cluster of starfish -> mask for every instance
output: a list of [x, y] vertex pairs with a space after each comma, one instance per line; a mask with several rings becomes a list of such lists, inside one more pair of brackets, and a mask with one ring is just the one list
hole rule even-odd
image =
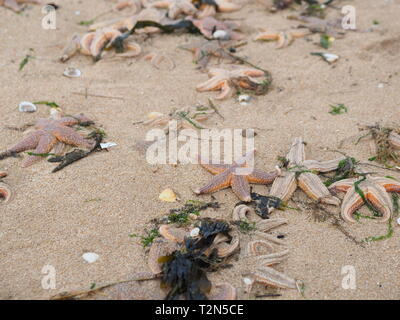
[[[390, 178], [365, 175], [355, 178], [337, 181], [328, 188], [316, 174], [330, 172], [338, 169], [340, 164], [345, 158], [344, 156], [329, 161], [305, 160], [304, 141], [300, 138], [295, 138], [289, 152], [286, 157], [287, 164], [285, 170], [268, 173], [254, 169], [248, 173], [237, 174], [237, 169], [246, 167], [249, 155], [236, 161], [232, 165], [220, 164], [210, 164], [200, 158], [200, 165], [210, 172], [215, 175], [208, 184], [194, 191], [198, 194], [211, 193], [225, 188], [231, 187], [240, 200], [247, 202], [252, 201], [249, 183], [268, 184], [272, 183], [269, 195], [286, 202], [291, 198], [298, 186], [312, 199], [318, 202], [335, 206], [339, 206], [341, 201], [331, 193], [346, 192], [341, 207], [341, 214], [344, 220], [350, 222], [356, 221], [351, 215], [367, 201], [382, 215], [380, 219], [383, 223], [393, 216], [393, 203], [387, 192], [395, 192], [400, 193], [400, 182]], [[275, 209], [271, 206], [270, 213]]]
[[61, 117], [56, 119], [52, 118], [42, 118], [38, 119], [33, 131], [28, 133], [21, 141], [9, 148], [0, 154], [0, 159], [11, 156], [14, 156], [24, 151], [33, 150], [33, 151], [27, 158], [22, 161], [22, 167], [27, 167], [39, 161], [45, 157], [60, 143], [90, 149], [94, 147], [95, 143], [93, 140], [86, 139], [72, 128], [71, 127], [78, 124], [90, 124], [94, 123], [90, 119], [80, 113], [79, 115]]

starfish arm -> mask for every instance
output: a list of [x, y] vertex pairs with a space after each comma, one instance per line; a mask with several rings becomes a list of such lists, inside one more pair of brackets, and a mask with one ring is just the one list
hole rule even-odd
[[172, 4], [172, 2], [170, 1], [166, 1], [160, 0], [162, 1], [156, 1], [152, 3], [151, 2], [151, 7], [153, 7], [161, 9], [169, 9]]
[[62, 119], [56, 120], [55, 121], [56, 123], [63, 126], [72, 126], [81, 123], [89, 123], [90, 125], [94, 121], [82, 114], [78, 114], [76, 115], [65, 117], [60, 118]]
[[278, 264], [288, 259], [289, 250], [285, 250], [279, 252], [262, 255], [251, 258], [250, 259], [254, 260], [254, 264], [261, 267], [269, 267], [269, 266]]
[[374, 181], [383, 187], [384, 187], [387, 192], [393, 192], [400, 193], [400, 182], [396, 180], [390, 178], [380, 177], [373, 177], [375, 178], [370, 178]]
[[36, 148], [42, 135], [46, 132], [42, 130], [36, 130], [30, 134], [22, 140], [7, 150], [7, 152], [15, 153], [19, 153], [27, 150], [31, 150]]
[[282, 176], [280, 176], [275, 179], [271, 187], [270, 194], [270, 196], [273, 196], [278, 198], [282, 200], [283, 201], [288, 201], [291, 197], [295, 191], [297, 187], [297, 183], [295, 173], [291, 172], [287, 172]]
[[198, 85], [197, 85], [196, 89], [201, 92], [206, 91], [216, 91], [220, 90], [226, 80], [226, 79], [220, 77], [214, 76], [208, 80]]
[[330, 193], [326, 186], [322, 182], [319, 177], [315, 174], [307, 172], [299, 174], [301, 175], [298, 178], [298, 183], [300, 188], [311, 198], [317, 201], [328, 204], [339, 206], [340, 204], [340, 200], [332, 195]]
[[[53, 135], [49, 133], [46, 133], [41, 135], [40, 139], [36, 148], [33, 153], [40, 154], [46, 154], [50, 152], [54, 146], [56, 144], [57, 140]], [[30, 155], [22, 162], [21, 166], [23, 167], [27, 167], [43, 159], [43, 157], [41, 156]]]
[[[343, 200], [341, 208], [341, 215], [342, 217], [345, 221], [353, 223], [357, 221], [353, 218], [353, 213], [359, 208], [363, 205], [363, 201], [361, 197], [355, 190], [354, 186], [347, 191], [347, 192]], [[362, 190], [365, 194], [364, 190]]]
[[201, 166], [208, 171], [214, 175], [219, 174], [225, 171], [230, 168], [230, 165], [222, 164], [212, 164], [198, 156], [198, 161]]
[[197, 194], [212, 193], [219, 190], [229, 187], [231, 183], [231, 175], [228, 170], [213, 177], [209, 183], [202, 187], [195, 190], [193, 191]]
[[84, 147], [89, 149], [93, 147], [94, 146], [94, 142], [84, 138], [78, 133], [71, 128], [62, 126], [60, 126], [51, 130], [51, 132], [58, 140], [67, 144], [79, 147]]
[[299, 165], [303, 163], [305, 159], [305, 155], [304, 144], [303, 139], [300, 137], [296, 137], [293, 142], [289, 152], [287, 155], [287, 160], [289, 161], [289, 165], [293, 166], [294, 165]]
[[393, 132], [392, 131], [389, 135], [389, 141], [392, 146], [397, 149], [400, 149], [400, 134]]
[[268, 286], [279, 288], [296, 289], [296, 280], [270, 267], [264, 266], [258, 268], [254, 273], [254, 281], [263, 285]]
[[215, 98], [215, 99], [220, 100], [230, 97], [233, 93], [233, 89], [229, 84], [227, 80], [224, 80], [222, 83], [221, 88], [221, 92]]
[[251, 174], [247, 176], [247, 178], [250, 183], [259, 184], [268, 184], [272, 183], [279, 174], [279, 171], [271, 172], [268, 173], [254, 168]]
[[217, 2], [218, 10], [221, 12], [231, 12], [236, 11], [242, 8], [241, 7], [241, 6], [237, 4], [233, 3], [223, 0], [215, 0], [216, 4]]
[[383, 216], [378, 220], [381, 222], [386, 222], [391, 218], [393, 210], [393, 204], [391, 199], [389, 195], [386, 191], [385, 188], [378, 184], [371, 183], [364, 194], [367, 199]]
[[289, 34], [284, 32], [280, 32], [278, 36], [278, 40], [276, 48], [279, 49], [286, 47], [291, 44], [292, 40], [293, 42], [293, 37]]
[[351, 179], [346, 179], [338, 181], [329, 186], [328, 190], [335, 192], [347, 192], [347, 190], [354, 186], [354, 183], [360, 179], [358, 178], [349, 178]]
[[18, 4], [16, 0], [4, 0], [3, 4], [4, 6], [4, 7], [8, 8], [17, 13], [21, 11], [23, 7]]
[[329, 172], [338, 169], [339, 163], [345, 159], [346, 157], [343, 156], [332, 160], [325, 161], [307, 160], [303, 161], [302, 165], [306, 167], [308, 169], [313, 171], [322, 172]]
[[251, 200], [250, 190], [250, 186], [246, 178], [246, 176], [240, 175], [233, 175], [231, 183], [232, 188], [233, 192], [237, 195], [239, 199], [246, 202], [250, 202]]

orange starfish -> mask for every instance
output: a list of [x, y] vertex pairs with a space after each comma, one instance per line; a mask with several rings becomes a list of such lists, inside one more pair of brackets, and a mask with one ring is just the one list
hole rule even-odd
[[266, 74], [262, 71], [257, 69], [249, 68], [238, 68], [233, 70], [229, 70], [218, 68], [211, 68], [208, 73], [210, 79], [200, 84], [196, 87], [197, 91], [203, 92], [206, 91], [221, 91], [219, 95], [215, 99], [223, 99], [231, 96], [234, 91], [234, 88], [238, 86], [244, 89], [254, 90], [257, 93], [262, 91], [267, 88], [267, 84], [262, 81], [258, 81], [253, 77], [260, 77]]
[[20, 12], [24, 7], [21, 5], [24, 4], [30, 3], [33, 4], [41, 4], [41, 0], [0, 0], [0, 6], [3, 6], [10, 9], [15, 12]]
[[288, 30], [290, 31], [273, 32], [266, 30], [268, 29], [260, 28], [260, 33], [253, 39], [256, 40], [273, 41], [277, 41], [277, 49], [283, 48], [288, 46], [297, 38], [301, 38], [309, 34], [310, 34], [310, 32], [302, 31]]
[[[202, 187], [193, 191], [197, 194], [212, 193], [224, 188], [231, 187], [233, 191], [241, 201], [249, 202], [251, 201], [250, 188], [249, 183], [258, 184], [269, 184], [273, 182], [275, 178], [279, 176], [280, 171], [277, 167], [275, 172], [267, 173], [263, 171], [253, 168], [252, 169], [248, 167], [248, 162], [254, 155], [254, 150], [245, 156], [229, 165], [225, 164], [210, 164], [206, 161], [203, 161], [199, 156], [199, 164], [208, 171], [215, 175], [209, 183]], [[240, 174], [239, 170], [247, 170], [243, 168], [248, 168], [249, 173], [245, 174]]]
[[83, 124], [92, 123], [92, 121], [81, 113], [80, 115], [64, 117], [56, 120], [47, 118], [39, 118], [35, 126], [35, 130], [18, 143], [0, 154], [0, 160], [27, 150], [34, 150], [34, 154], [26, 158], [22, 163], [22, 167], [27, 167], [43, 159], [43, 155], [47, 154], [51, 151], [58, 141], [70, 145], [84, 147], [89, 149], [93, 147], [96, 142], [86, 139], [70, 127], [77, 124]]

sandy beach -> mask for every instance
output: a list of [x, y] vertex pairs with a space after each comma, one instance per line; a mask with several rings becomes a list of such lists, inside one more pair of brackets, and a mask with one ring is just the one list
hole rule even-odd
[[[58, 60], [63, 46], [74, 32], [83, 33], [88, 28], [79, 24], [109, 10], [115, 2], [94, 0], [53, 1], [58, 5], [56, 30], [44, 30], [41, 24], [42, 14], [40, 5], [30, 5], [19, 15], [0, 6], [0, 98], [0, 151], [22, 139], [22, 133], [7, 127], [19, 127], [49, 115], [49, 106], [39, 105], [36, 113], [20, 113], [17, 105], [22, 101], [54, 101], [68, 114], [84, 113], [107, 133], [106, 141], [118, 143], [107, 152], [98, 152], [56, 173], [50, 173], [55, 165], [44, 160], [27, 168], [20, 167], [21, 159], [10, 158], [0, 161], [0, 170], [9, 173], [4, 180], [13, 190], [13, 200], [0, 206], [0, 299], [47, 299], [63, 291], [88, 290], [94, 282], [98, 286], [127, 279], [137, 272], [148, 271], [146, 250], [130, 235], [151, 228], [149, 221], [167, 214], [170, 209], [181, 207], [186, 200], [195, 199], [211, 202], [211, 195], [196, 196], [191, 190], [208, 182], [212, 175], [197, 165], [150, 165], [137, 143], [144, 140], [148, 128], [134, 123], [145, 119], [149, 112], [167, 113], [174, 109], [208, 104], [208, 98], [215, 98], [215, 92], [196, 92], [196, 85], [207, 80], [207, 74], [196, 69], [192, 54], [177, 47], [197, 37], [189, 34], [155, 34], [140, 43], [143, 53], [137, 57], [126, 59], [103, 59], [95, 64], [90, 57], [78, 54], [64, 64]], [[340, 8], [348, 4], [356, 7], [357, 31], [347, 31], [343, 39], [336, 39], [328, 51], [319, 47], [320, 34], [314, 34], [294, 41], [290, 46], [278, 50], [274, 42], [256, 42], [252, 40], [259, 27], [285, 31], [299, 23], [286, 18], [294, 12], [289, 9], [272, 13], [261, 3], [254, 1], [236, 1], [244, 6], [241, 10], [217, 16], [239, 21], [247, 44], [236, 51], [238, 55], [269, 71], [273, 78], [273, 88], [265, 95], [255, 96], [248, 105], [240, 105], [236, 97], [214, 102], [224, 119], [215, 114], [206, 123], [209, 128], [255, 128], [256, 167], [270, 172], [277, 163], [277, 156], [286, 156], [294, 137], [302, 136], [306, 144], [306, 158], [324, 160], [337, 156], [337, 149], [365, 163], [372, 155], [368, 142], [354, 143], [359, 124], [400, 123], [400, 33], [400, 2], [396, 0], [335, 1], [335, 7], [328, 10], [328, 17], [340, 17]], [[281, 234], [290, 252], [288, 260], [280, 264], [277, 269], [304, 283], [304, 296], [309, 299], [400, 299], [399, 225], [393, 221], [394, 235], [387, 240], [356, 244], [330, 221], [314, 221], [313, 210], [300, 204], [310, 200], [298, 189], [288, 205], [299, 209], [274, 210], [273, 216], [289, 218], [289, 223], [272, 231], [273, 235]], [[357, 223], [341, 223], [346, 232], [358, 239], [386, 234], [388, 225], [364, 218]], [[221, 205], [220, 209], [207, 209], [201, 216], [229, 220], [238, 199], [229, 188], [212, 194]], [[241, 260], [233, 258], [232, 267], [208, 274], [211, 282], [228, 282], [240, 290], [243, 286], [241, 275]], [[157, 69], [142, 57], [148, 52], [164, 52], [176, 62], [173, 70]], [[159, 281], [136, 282], [134, 298], [162, 298], [158, 292]], [[42, 289], [42, 268], [47, 265], [55, 266], [56, 274], [56, 289]], [[356, 289], [343, 289], [343, 266], [353, 266], [356, 273]], [[160, 192], [170, 186], [179, 196], [181, 202], [169, 203], [158, 200]], [[305, 299], [297, 290], [276, 289], [281, 296], [267, 299]], [[329, 64], [310, 52], [329, 51], [341, 57], [336, 63]], [[68, 78], [62, 75], [67, 66], [81, 69], [82, 77]], [[347, 114], [330, 115], [330, 104], [346, 104]], [[84, 252], [96, 252], [100, 258], [90, 265], [81, 258]], [[374, 168], [374, 172], [400, 179], [400, 173]], [[258, 284], [252, 291], [252, 296], [271, 291]], [[260, 194], [268, 194], [270, 186], [258, 185], [253, 189]], [[19, 64], [27, 54], [34, 56], [19, 72]], [[209, 66], [229, 66], [213, 58]], [[98, 19], [100, 21], [120, 15], [115, 12]], [[340, 218], [341, 208], [330, 208]], [[360, 212], [368, 213], [365, 207]]]

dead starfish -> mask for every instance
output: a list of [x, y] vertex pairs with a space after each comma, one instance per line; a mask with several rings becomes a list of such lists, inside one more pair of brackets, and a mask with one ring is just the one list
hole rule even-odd
[[186, 110], [181, 110], [173, 111], [167, 115], [157, 112], [152, 112], [147, 115], [149, 119], [143, 122], [143, 124], [151, 126], [158, 126], [162, 125], [164, 130], [165, 134], [169, 134], [171, 120], [176, 122], [176, 130], [185, 129], [203, 129], [207, 127], [200, 123], [210, 118], [215, 112], [214, 110], [210, 110], [206, 108], [202, 107], [198, 107], [193, 110], [190, 109]]
[[327, 188], [322, 182], [316, 173], [321, 172], [329, 172], [337, 169], [341, 161], [345, 159], [345, 157], [340, 157], [336, 159], [327, 161], [305, 160], [305, 154], [303, 138], [297, 137], [294, 141], [286, 158], [288, 162], [287, 170], [284, 175], [277, 178], [272, 185], [269, 195], [277, 197], [283, 201], [288, 201], [296, 190], [298, 186], [311, 198], [317, 201], [327, 204], [339, 206], [340, 204], [340, 200], [332, 195]]
[[34, 153], [25, 159], [22, 163], [22, 167], [27, 167], [42, 159], [47, 154], [56, 146], [57, 142], [61, 142], [70, 145], [84, 147], [90, 149], [94, 146], [95, 142], [84, 138], [78, 133], [70, 127], [77, 124], [81, 124], [92, 123], [92, 120], [81, 114], [75, 116], [63, 117], [57, 120], [46, 118], [39, 118], [35, 126], [35, 130], [18, 143], [0, 154], [0, 159], [15, 155], [21, 152], [34, 149]]
[[118, 2], [113, 6], [113, 10], [116, 11], [121, 11], [127, 9], [129, 9], [129, 12], [133, 14], [139, 13], [142, 8], [143, 8], [143, 4], [141, 0], [118, 0]]
[[188, 15], [192, 15], [196, 14], [197, 10], [197, 9], [192, 3], [190, 0], [161, 0], [151, 3], [151, 7], [166, 9], [168, 9], [168, 18], [175, 19], [180, 15], [183, 14]]
[[210, 79], [200, 84], [196, 87], [197, 91], [203, 92], [206, 91], [220, 91], [220, 93], [215, 99], [224, 99], [231, 96], [234, 92], [236, 88], [254, 91], [257, 94], [265, 93], [268, 89], [268, 82], [264, 81], [259, 81], [253, 78], [258, 77], [265, 76], [264, 72], [257, 69], [240, 67], [232, 70], [228, 70], [219, 68], [211, 68], [208, 72]]
[[[249, 161], [254, 155], [254, 150], [230, 165], [226, 164], [211, 164], [207, 161], [204, 160], [199, 157], [199, 164], [208, 171], [215, 175], [208, 184], [193, 191], [197, 194], [211, 193], [225, 188], [230, 187], [240, 200], [247, 202], [251, 202], [250, 188], [249, 183], [258, 184], [269, 184], [273, 182], [275, 178], [279, 176], [280, 171], [277, 167], [275, 172], [267, 173], [263, 171], [253, 168], [252, 169], [248, 168]], [[247, 166], [249, 172], [239, 172], [245, 170]]]
[[213, 38], [214, 33], [218, 31], [223, 31], [226, 33], [224, 39], [225, 40], [240, 40], [243, 38], [242, 35], [234, 31], [239, 28], [238, 23], [234, 22], [224, 21], [220, 21], [212, 17], [207, 17], [200, 19], [196, 19], [192, 17], [188, 17], [185, 19], [192, 21], [192, 22], [206, 38]]
[[2, 171], [0, 171], [0, 204], [2, 203], [6, 203], [10, 200], [12, 195], [11, 188], [6, 184], [2, 182], [2, 178], [6, 177], [7, 175], [7, 173]]
[[374, 177], [368, 175], [361, 177], [341, 180], [331, 185], [328, 189], [334, 192], [346, 192], [345, 196], [342, 203], [341, 211], [341, 215], [344, 220], [348, 222], [357, 222], [353, 217], [354, 212], [363, 205], [367, 201], [383, 215], [379, 219], [380, 222], [386, 222], [392, 217], [393, 211], [393, 203], [388, 193], [389, 192], [395, 192], [400, 193], [400, 182], [393, 179], [382, 177]]
[[181, 49], [188, 50], [194, 53], [194, 61], [202, 70], [206, 68], [212, 56], [222, 59], [227, 59], [231, 62], [235, 62], [237, 60], [234, 58], [225, 51], [225, 48], [232, 46], [234, 42], [230, 41], [226, 41], [212, 40], [201, 39], [189, 44], [187, 44], [180, 46]]
[[19, 12], [24, 8], [23, 4], [29, 4], [27, 3], [36, 4], [41, 4], [41, 0], [0, 0], [0, 6], [3, 6], [12, 10], [15, 12]]
[[200, 3], [199, 7], [199, 11], [197, 15], [198, 18], [202, 18], [210, 16], [214, 16], [217, 12], [233, 12], [238, 10], [241, 9], [241, 6], [232, 2], [228, 0], [214, 0], [215, 4], [211, 4], [206, 1], [199, 1]]
[[303, 22], [306, 25], [299, 25], [298, 28], [307, 28], [310, 32], [314, 33], [318, 33], [325, 34], [332, 37], [339, 38], [343, 38], [345, 34], [345, 30], [342, 26], [342, 18], [332, 19], [331, 20], [318, 18], [319, 17], [301, 15], [299, 16], [292, 16], [288, 17], [289, 19], [296, 20]]
[[[245, 286], [245, 293], [249, 293], [256, 282], [267, 286], [282, 288], [294, 289], [297, 287], [296, 280], [272, 268], [271, 265], [276, 265], [284, 261], [288, 258], [289, 250], [286, 249], [276, 252], [273, 244], [281, 245], [285, 244], [281, 240], [267, 233], [272, 229], [288, 223], [288, 219], [278, 218], [272, 218], [254, 222], [255, 229], [252, 233], [260, 239], [249, 241], [245, 247], [245, 249], [241, 254], [243, 258], [247, 261], [246, 265], [254, 266], [254, 270], [244, 270], [242, 273]], [[249, 214], [255, 215], [253, 209], [244, 204], [240, 204], [233, 209], [233, 220], [242, 223], [250, 223]]]
[[292, 30], [277, 32], [271, 32], [264, 28], [260, 28], [260, 33], [253, 39], [256, 41], [260, 40], [269, 41], [277, 41], [277, 45], [276, 48], [278, 49], [283, 48], [288, 46], [297, 38], [301, 38], [309, 34], [309, 32]]

